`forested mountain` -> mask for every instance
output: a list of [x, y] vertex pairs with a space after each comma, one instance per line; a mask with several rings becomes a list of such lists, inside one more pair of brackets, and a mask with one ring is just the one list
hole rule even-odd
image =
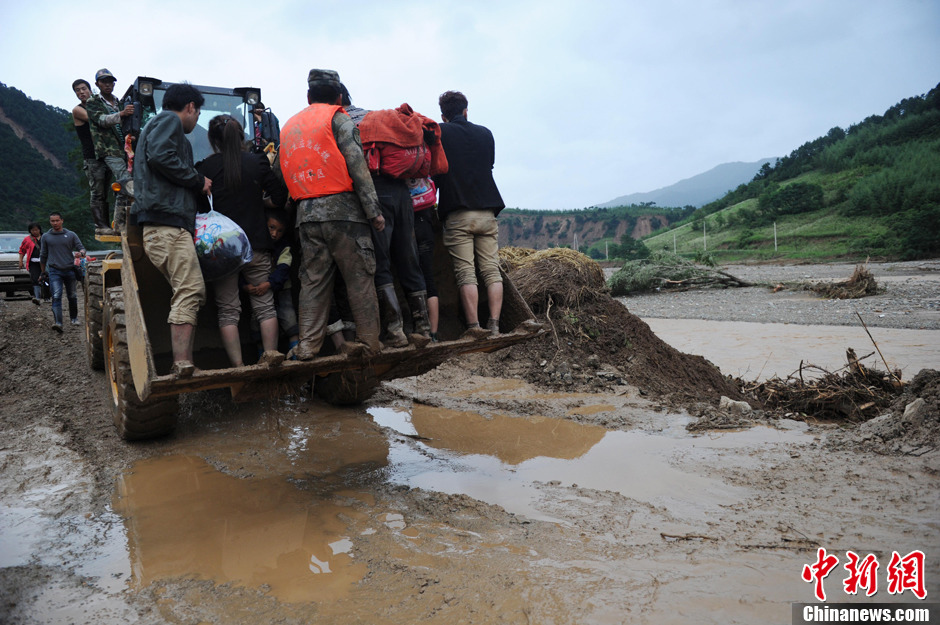
[[778, 159], [766, 158], [756, 162], [737, 162], [721, 164], [705, 172], [662, 188], [647, 192], [632, 193], [598, 205], [598, 207], [614, 207], [645, 204], [651, 202], [661, 206], [690, 206], [698, 207], [723, 197], [729, 190], [737, 188], [741, 184], [750, 181], [760, 171], [764, 164], [772, 164]]
[[88, 209], [87, 186], [81, 167], [82, 163], [79, 144], [69, 112], [32, 99], [19, 90], [0, 83], [0, 196], [3, 200], [0, 210], [0, 230], [25, 230], [28, 222], [35, 220], [47, 227], [49, 213], [54, 210], [62, 212], [68, 228], [76, 231], [82, 236], [90, 236], [93, 226]]
[[846, 129], [835, 127], [824, 136], [804, 144], [771, 166], [766, 164], [752, 181], [694, 212], [674, 230], [650, 238], [647, 243], [651, 249], [675, 248], [681, 253], [714, 253], [727, 258], [787, 256], [917, 258], [940, 256], [940, 84], [924, 95], [906, 98], [880, 115], [873, 115]]

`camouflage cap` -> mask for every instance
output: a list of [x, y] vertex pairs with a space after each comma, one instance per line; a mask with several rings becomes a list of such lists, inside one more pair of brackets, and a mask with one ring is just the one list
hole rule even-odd
[[323, 69], [311, 69], [308, 74], [308, 86], [311, 87], [317, 85], [330, 85], [340, 89], [340, 79], [338, 74], [336, 71]]
[[95, 77], [96, 82], [103, 78], [108, 78], [112, 79], [116, 81], [116, 79], [113, 75], [108, 69], [102, 68], [97, 71]]

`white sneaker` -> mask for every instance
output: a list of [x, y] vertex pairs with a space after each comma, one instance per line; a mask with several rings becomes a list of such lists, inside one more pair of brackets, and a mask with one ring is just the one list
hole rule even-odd
[[81, 325], [81, 324], [80, 320], [76, 318], [77, 319], [71, 319], [70, 323], [74, 326]]

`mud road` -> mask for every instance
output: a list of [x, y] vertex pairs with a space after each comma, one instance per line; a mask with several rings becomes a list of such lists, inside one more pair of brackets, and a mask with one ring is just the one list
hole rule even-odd
[[[1, 300], [0, 319], [0, 623], [121, 624], [492, 623], [521, 624], [686, 623], [790, 623], [790, 602], [813, 602], [814, 585], [800, 578], [821, 547], [841, 561], [823, 585], [830, 601], [917, 601], [911, 592], [888, 595], [886, 571], [892, 552], [927, 554], [924, 575], [929, 602], [940, 594], [940, 426], [937, 376], [921, 378], [917, 390], [930, 409], [919, 418], [901, 416], [912, 395], [883, 417], [861, 426], [772, 417], [746, 429], [688, 432], [695, 415], [627, 383], [607, 384], [595, 392], [478, 374], [512, 355], [470, 355], [422, 376], [387, 383], [367, 405], [341, 409], [299, 397], [235, 405], [223, 391], [186, 396], [177, 433], [166, 440], [130, 445], [116, 438], [102, 374], [87, 369], [82, 331], [70, 327], [61, 337], [49, 330], [50, 311], [24, 300]], [[873, 598], [846, 595], [842, 586], [847, 551], [879, 558], [878, 591]]]

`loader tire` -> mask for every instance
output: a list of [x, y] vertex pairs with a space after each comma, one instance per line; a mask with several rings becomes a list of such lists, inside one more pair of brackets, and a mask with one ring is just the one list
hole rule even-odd
[[102, 334], [103, 320], [104, 278], [102, 261], [93, 261], [87, 265], [84, 283], [84, 302], [86, 349], [89, 366], [94, 370], [104, 370], [104, 351]]
[[322, 377], [315, 377], [313, 385], [314, 393], [323, 400], [334, 405], [354, 405], [364, 402], [374, 394], [380, 383], [371, 369], [364, 370], [353, 370], [329, 374]]
[[128, 347], [122, 287], [108, 289], [104, 315], [104, 327], [105, 371], [110, 393], [113, 422], [121, 438], [128, 441], [152, 439], [170, 434], [176, 426], [178, 407], [178, 397], [163, 397], [141, 401], [138, 396], [133, 383]]

